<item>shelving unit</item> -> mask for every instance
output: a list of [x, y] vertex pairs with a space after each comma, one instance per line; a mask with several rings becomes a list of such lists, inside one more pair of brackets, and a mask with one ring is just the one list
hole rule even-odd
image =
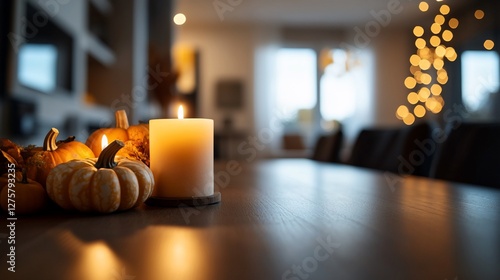
[[[71, 57], [62, 64], [71, 66], [71, 87], [64, 91], [47, 94], [23, 86], [16, 78], [18, 58], [16, 52], [11, 52], [11, 66], [9, 71], [12, 75], [9, 88], [9, 94], [14, 99], [32, 102], [36, 107], [37, 133], [31, 137], [22, 137], [14, 135], [7, 135], [22, 144], [41, 143], [46, 132], [51, 127], [60, 127], [61, 135], [74, 134], [84, 141], [89, 129], [111, 125], [114, 119], [114, 110], [119, 109], [127, 109], [132, 123], [139, 119], [135, 112], [143, 111], [148, 101], [131, 98], [133, 89], [141, 86], [147, 71], [147, 43], [148, 1], [138, 0], [123, 1], [117, 0], [72, 0], [57, 2], [46, 0], [19, 0], [14, 3], [14, 22], [13, 33], [22, 34], [24, 26], [23, 21], [26, 17], [26, 8], [28, 4], [43, 12], [50, 6], [54, 12], [47, 19], [72, 38]], [[38, 29], [43, 33], [43, 25]]]
[[115, 63], [116, 59], [114, 52], [106, 45], [99, 40], [95, 35], [89, 33], [86, 37], [86, 51], [97, 60], [101, 63], [106, 66], [111, 66]]

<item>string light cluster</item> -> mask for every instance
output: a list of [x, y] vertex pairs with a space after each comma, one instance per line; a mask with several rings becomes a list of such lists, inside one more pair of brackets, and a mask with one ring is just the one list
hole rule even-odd
[[[460, 23], [457, 18], [449, 17], [451, 10], [450, 6], [444, 4], [439, 7], [439, 12], [435, 15], [433, 23], [429, 26], [427, 30], [422, 26], [418, 25], [413, 28], [413, 34], [415, 37], [415, 42], [416, 52], [409, 57], [411, 75], [404, 80], [405, 87], [410, 91], [407, 96], [408, 105], [402, 105], [397, 108], [396, 113], [396, 117], [407, 125], [412, 125], [416, 119], [424, 117], [429, 112], [435, 114], [441, 113], [445, 102], [441, 95], [443, 90], [442, 88], [449, 80], [448, 73], [445, 68], [446, 61], [454, 62], [458, 56], [454, 48], [446, 45], [453, 40], [454, 35], [453, 31], [459, 27]], [[419, 3], [419, 10], [424, 13], [429, 11], [430, 7], [427, 2], [423, 1]], [[485, 16], [484, 11], [480, 10], [476, 10], [474, 14], [475, 18], [481, 21]], [[494, 43], [491, 39], [484, 42], [484, 48], [490, 50], [494, 48]]]

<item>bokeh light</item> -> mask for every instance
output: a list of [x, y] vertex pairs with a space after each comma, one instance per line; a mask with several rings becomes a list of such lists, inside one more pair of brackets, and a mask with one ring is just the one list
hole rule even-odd
[[426, 41], [424, 39], [420, 38], [418, 38], [417, 40], [416, 38], [415, 45], [418, 49], [422, 49], [426, 47]]
[[431, 86], [431, 91], [432, 95], [436, 96], [441, 95], [442, 91], [442, 89], [441, 85], [437, 84], [435, 84]]
[[437, 77], [438, 84], [439, 83], [443, 85], [447, 83], [448, 81], [448, 76], [444, 76], [442, 77]]
[[409, 89], [413, 89], [416, 85], [416, 81], [414, 77], [407, 77], [404, 82], [405, 86]]
[[432, 65], [430, 61], [426, 59], [422, 59], [422, 61], [421, 59], [419, 65], [422, 70], [426, 70], [430, 69], [431, 65]]
[[424, 28], [421, 26], [415, 26], [413, 30], [413, 34], [417, 37], [419, 37], [423, 36], [424, 32]]
[[410, 61], [411, 65], [416, 66], [418, 66], [420, 62], [421, 58], [417, 55], [413, 54], [410, 58]]
[[484, 11], [483, 11], [479, 9], [480, 10], [476, 10], [474, 14], [475, 18], [479, 20], [483, 19], [485, 15]]
[[495, 44], [492, 40], [485, 40], [484, 44], [483, 44], [485, 49], [488, 50], [492, 50], [494, 48]]
[[444, 66], [444, 61], [441, 59], [439, 58], [434, 60], [433, 65], [434, 69], [439, 70], [443, 68]]
[[429, 7], [429, 4], [427, 2], [423, 1], [419, 3], [419, 7], [420, 11], [424, 12], [428, 11]]
[[403, 122], [407, 125], [411, 125], [415, 122], [415, 118], [413, 114], [409, 113], [406, 117], [403, 118]]
[[415, 92], [410, 92], [407, 97], [408, 102], [411, 104], [417, 104], [419, 100], [419, 97], [417, 93]]
[[431, 94], [430, 90], [428, 88], [424, 87], [420, 89], [418, 94], [419, 98], [419, 100], [423, 102], [429, 98]]
[[399, 106], [396, 112], [396, 114], [401, 118], [405, 118], [409, 113], [409, 109], [404, 105], [400, 105], [402, 106]]
[[415, 116], [421, 118], [426, 114], [426, 110], [424, 106], [420, 105], [418, 105], [414, 108], [414, 111], [413, 112]]
[[452, 40], [453, 38], [453, 33], [449, 30], [444, 30], [442, 34], [443, 40], [448, 42]]
[[423, 84], [428, 85], [432, 82], [432, 78], [431, 75], [427, 74], [428, 73], [423, 73], [421, 77], [422, 82]]
[[421, 70], [419, 66], [413, 66], [413, 64], [410, 68], [410, 70], [411, 74], [415, 75], [417, 72], [421, 72], [419, 71]]
[[436, 15], [434, 20], [435, 22], [436, 23], [440, 25], [443, 25], [445, 22], [445, 17], [443, 15], [437, 14], [439, 15]]
[[430, 44], [434, 47], [436, 47], [440, 45], [441, 44], [441, 40], [437, 35], [436, 37], [435, 35], [431, 37], [430, 40]]
[[446, 48], [444, 46], [440, 45], [441, 46], [437, 46], [435, 50], [436, 55], [440, 57], [441, 58], [443, 58], [445, 56], [446, 52]]
[[431, 32], [434, 34], [438, 34], [440, 33], [442, 28], [441, 29], [441, 25], [437, 23], [433, 23], [431, 26]]
[[174, 23], [177, 25], [183, 25], [186, 21], [186, 16], [182, 13], [177, 13], [173, 18]]
[[444, 15], [445, 15], [449, 14], [450, 10], [450, 7], [447, 5], [445, 4], [441, 6], [440, 9], [440, 13]]
[[446, 50], [445, 56], [449, 59], [450, 59], [455, 56], [457, 55], [455, 49], [452, 47], [447, 47]]
[[430, 49], [426, 47], [422, 48], [424, 49], [420, 49], [418, 50], [418, 54], [419, 54], [421, 58], [425, 58], [429, 57], [431, 53], [430, 54]]
[[459, 20], [455, 18], [451, 18], [449, 21], [449, 24], [450, 28], [455, 29], [459, 26]]

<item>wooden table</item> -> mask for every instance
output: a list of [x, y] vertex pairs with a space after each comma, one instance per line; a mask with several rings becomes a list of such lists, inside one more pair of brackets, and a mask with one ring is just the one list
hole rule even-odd
[[158, 208], [146, 206], [127, 212], [101, 216], [52, 212], [37, 216], [18, 218], [16, 226], [16, 273], [8, 272], [6, 262], [6, 227], [2, 226], [0, 279], [89, 279], [93, 280], [128, 279], [294, 279], [500, 279], [500, 191], [483, 187], [455, 184], [423, 178], [411, 177], [404, 178], [349, 166], [325, 164], [311, 161], [286, 159], [240, 164], [217, 163], [216, 181], [222, 194], [222, 204], [200, 208]]

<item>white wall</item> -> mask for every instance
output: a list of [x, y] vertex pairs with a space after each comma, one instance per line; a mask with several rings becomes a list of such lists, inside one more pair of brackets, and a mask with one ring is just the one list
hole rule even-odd
[[233, 117], [233, 125], [235, 129], [242, 130], [249, 134], [253, 133], [254, 127], [254, 115], [253, 111], [254, 101], [254, 66], [255, 30], [251, 26], [241, 25], [205, 25], [201, 26], [193, 25], [185, 25], [178, 28], [175, 39], [174, 45], [183, 44], [193, 47], [199, 52], [200, 62], [200, 82], [199, 93], [200, 111], [201, 117], [212, 118], [215, 122], [215, 130], [222, 130], [223, 120], [227, 113], [217, 109], [215, 105], [215, 89], [217, 81], [221, 79], [238, 79], [242, 81], [244, 86], [244, 108], [236, 112], [232, 113]]
[[404, 85], [404, 79], [411, 74], [409, 70], [410, 67], [409, 58], [412, 52], [413, 41], [414, 39], [410, 30], [391, 29], [393, 30], [385, 30], [373, 41], [373, 46], [375, 57], [375, 95], [373, 107], [375, 108], [375, 112], [373, 124], [378, 126], [397, 125], [403, 125], [403, 123], [395, 117], [395, 113], [399, 105], [407, 104], [407, 96], [409, 91]]

